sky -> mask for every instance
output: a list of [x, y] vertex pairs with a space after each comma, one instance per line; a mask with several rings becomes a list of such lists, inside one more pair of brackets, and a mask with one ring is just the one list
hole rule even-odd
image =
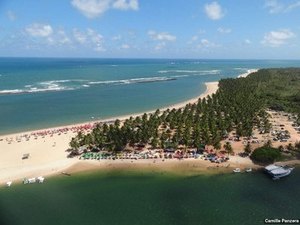
[[300, 59], [300, 0], [220, 0], [216, 1], [196, 0], [39, 0], [0, 0], [0, 57], [86, 57], [109, 58], [193, 58], [216, 59]]

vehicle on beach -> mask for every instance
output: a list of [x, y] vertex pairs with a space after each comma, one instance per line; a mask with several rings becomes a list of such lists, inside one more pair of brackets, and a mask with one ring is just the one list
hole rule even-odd
[[283, 166], [281, 166], [272, 164], [265, 167], [265, 171], [271, 176], [273, 180], [276, 180], [286, 176], [290, 175], [294, 168], [293, 167]]
[[71, 174], [66, 172], [61, 172], [62, 175], [71, 176]]

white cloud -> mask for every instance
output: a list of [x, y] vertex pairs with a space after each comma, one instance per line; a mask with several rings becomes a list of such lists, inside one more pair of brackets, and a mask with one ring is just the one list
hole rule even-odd
[[56, 47], [54, 46], [68, 45], [72, 43], [71, 39], [69, 38], [64, 29], [61, 28], [57, 29], [52, 28], [52, 26], [48, 24], [44, 24], [34, 23], [30, 25], [29, 25], [25, 28], [25, 32], [28, 36], [32, 37], [39, 38], [38, 40], [33, 40], [34, 44], [45, 44]]
[[29, 25], [25, 30], [28, 34], [34, 37], [46, 37], [50, 36], [53, 32], [53, 30], [51, 26], [47, 24], [41, 24], [36, 23]]
[[220, 27], [216, 30], [220, 33], [226, 34], [231, 33], [232, 30], [229, 28], [224, 28]]
[[214, 43], [215, 42], [212, 42], [206, 39], [201, 39], [200, 44], [197, 45], [198, 48], [210, 48], [219, 47], [219, 45]]
[[251, 44], [252, 43], [249, 39], [245, 39], [244, 42], [246, 44]]
[[285, 12], [288, 12], [296, 8], [300, 7], [300, 1], [298, 1], [294, 3], [287, 6], [285, 10]]
[[86, 34], [83, 33], [76, 29], [73, 29], [73, 35], [75, 40], [81, 44], [84, 44], [86, 42], [87, 38]]
[[172, 35], [167, 32], [159, 32], [161, 33], [152, 30], [148, 31], [148, 36], [153, 40], [159, 42], [155, 45], [154, 50], [158, 51], [166, 47], [167, 46], [167, 42], [171, 42], [176, 41], [176, 36]]
[[111, 0], [72, 0], [71, 4], [77, 9], [84, 15], [89, 18], [93, 18], [97, 17], [102, 14], [109, 9]]
[[113, 37], [112, 38], [113, 41], [117, 41], [122, 39], [122, 36], [121, 35], [117, 35]]
[[155, 31], [151, 31], [153, 30], [149, 31], [148, 32], [148, 36], [149, 34], [150, 38], [156, 41], [174, 41], [176, 40], [176, 36], [172, 35], [167, 32], [163, 32], [159, 33]]
[[195, 42], [199, 39], [199, 36], [197, 35], [192, 36], [191, 38], [187, 43], [187, 44], [191, 44]]
[[138, 0], [72, 0], [71, 2], [72, 6], [79, 10], [80, 12], [88, 18], [95, 18], [101, 15], [110, 9], [125, 10], [138, 10], [139, 8]]
[[73, 36], [74, 38], [79, 44], [84, 45], [90, 46], [93, 50], [100, 52], [106, 51], [104, 47], [103, 46], [103, 40], [104, 40], [103, 36], [95, 31], [95, 30], [88, 28], [83, 32], [77, 29], [73, 29]]
[[71, 43], [71, 40], [70, 39], [66, 34], [64, 30], [60, 30], [57, 32], [58, 38], [58, 42], [61, 44], [67, 44]]
[[220, 5], [216, 2], [215, 1], [209, 4], [207, 4], [204, 6], [205, 12], [208, 17], [209, 18], [213, 20], [217, 20], [221, 19], [224, 15], [224, 14], [223, 10], [224, 11]]
[[161, 42], [157, 44], [154, 49], [157, 51], [161, 50], [162, 49], [166, 46], [166, 43], [165, 42]]
[[138, 0], [117, 0], [113, 3], [112, 7], [116, 9], [123, 10], [137, 10], [139, 9]]
[[87, 34], [90, 39], [92, 43], [98, 44], [98, 43], [102, 42], [103, 38], [103, 36], [95, 31], [95, 30], [88, 28], [87, 30]]
[[195, 36], [192, 36], [191, 41], [197, 41], [199, 37], [197, 35], [193, 35]]
[[106, 50], [101, 44], [97, 44], [97, 45], [93, 50], [97, 52], [105, 52]]
[[278, 13], [286, 13], [293, 10], [294, 9], [300, 7], [300, 1], [296, 1], [293, 3], [287, 4], [280, 2], [277, 0], [266, 0], [265, 3], [265, 8], [268, 8], [269, 12], [269, 13], [273, 14]]
[[268, 8], [269, 9], [269, 13], [277, 13], [281, 11], [282, 11], [283, 7], [283, 5], [278, 2], [276, 1], [278, 0], [267, 0], [265, 3], [265, 8]]
[[7, 16], [10, 21], [15, 21], [17, 17], [16, 16], [14, 12], [9, 10], [9, 12], [8, 10], [6, 14]]
[[123, 49], [129, 49], [130, 47], [130, 45], [126, 44], [122, 44], [120, 48]]
[[273, 47], [277, 47], [287, 43], [287, 41], [295, 36], [294, 33], [287, 29], [280, 29], [282, 30], [274, 31], [270, 31], [269, 33], [265, 34], [263, 41], [262, 39], [262, 44], [264, 44]]
[[206, 30], [202, 29], [201, 29], [197, 32], [200, 36], [201, 35], [206, 33]]
[[159, 32], [161, 33], [151, 30], [149, 31], [148, 32], [148, 36], [153, 40], [159, 42], [155, 45], [154, 50], [158, 51], [166, 47], [168, 41], [169, 42], [176, 41], [176, 36], [172, 35], [167, 32]]

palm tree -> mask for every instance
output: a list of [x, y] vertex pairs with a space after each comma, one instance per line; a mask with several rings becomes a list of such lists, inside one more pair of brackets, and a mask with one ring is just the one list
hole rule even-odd
[[77, 150], [80, 146], [80, 145], [77, 138], [75, 137], [74, 136], [71, 140], [71, 143], [70, 141], [69, 145], [72, 149]]
[[299, 151], [300, 149], [300, 141], [296, 141], [295, 145], [295, 149]]
[[158, 138], [154, 137], [156, 138], [152, 138], [150, 142], [151, 145], [153, 149], [157, 148], [159, 143], [159, 142]]
[[233, 149], [230, 143], [231, 142], [226, 142], [223, 146], [225, 150], [228, 154], [228, 155], [233, 153]]
[[268, 140], [264, 145], [264, 146], [269, 148], [272, 147], [272, 143], [271, 140]]
[[291, 144], [293, 143], [289, 143], [287, 147], [288, 150], [292, 151], [296, 148]]
[[244, 152], [248, 154], [248, 156], [251, 152], [252, 151], [250, 143], [247, 143], [247, 144], [244, 149]]
[[216, 150], [220, 150], [221, 148], [221, 143], [219, 142], [215, 142], [213, 145], [213, 146]]

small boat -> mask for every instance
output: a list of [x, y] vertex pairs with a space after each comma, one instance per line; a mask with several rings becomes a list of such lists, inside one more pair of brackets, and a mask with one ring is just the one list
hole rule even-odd
[[280, 178], [288, 176], [292, 172], [294, 168], [292, 167], [285, 166], [273, 165], [274, 164], [267, 166], [266, 165], [265, 170], [272, 178], [274, 180], [280, 179]]
[[27, 154], [23, 154], [22, 159], [22, 160], [27, 159], [31, 156], [30, 155], [29, 153], [25, 153]]
[[29, 178], [28, 181], [29, 184], [34, 183], [36, 182], [36, 178]]
[[45, 179], [44, 177], [40, 176], [41, 177], [37, 177], [37, 182], [39, 183], [43, 183]]
[[235, 173], [240, 173], [241, 172], [240, 168], [236, 168], [232, 171]]
[[71, 176], [71, 174], [66, 172], [65, 172], [60, 173], [67, 176]]
[[27, 178], [29, 179], [25, 178], [23, 180], [23, 184], [29, 184], [34, 183], [38, 180], [35, 178]]
[[13, 181], [8, 181], [7, 183], [6, 181], [6, 186], [9, 187], [11, 186], [12, 182]]
[[246, 169], [247, 174], [248, 173], [252, 172], [252, 168], [247, 168], [249, 169]]

